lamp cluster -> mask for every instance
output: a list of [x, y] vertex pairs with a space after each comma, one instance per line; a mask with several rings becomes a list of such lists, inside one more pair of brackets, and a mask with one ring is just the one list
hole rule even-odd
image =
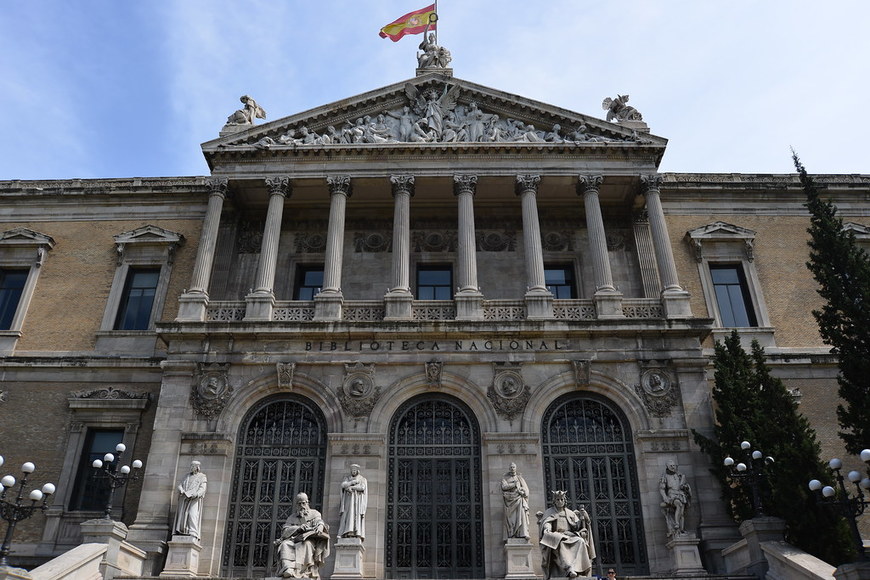
[[130, 465], [120, 464], [122, 455], [126, 450], [126, 446], [122, 443], [118, 443], [115, 448], [117, 455], [106, 453], [102, 460], [98, 459], [93, 461], [92, 466], [95, 470], [94, 479], [98, 481], [103, 480], [108, 484], [109, 493], [104, 518], [110, 520], [114, 493], [116, 489], [125, 485], [130, 481], [138, 480], [139, 470], [143, 465], [142, 461], [136, 459]]
[[[25, 497], [28, 477], [36, 470], [34, 463], [27, 461], [20, 467], [23, 474], [19, 482], [13, 475], [5, 475], [0, 481], [2, 488], [0, 492], [0, 517], [7, 522], [7, 530], [0, 551], [0, 568], [8, 566], [8, 556], [15, 527], [18, 522], [31, 517], [36, 510], [44, 511], [48, 507], [47, 503], [48, 499], [56, 490], [55, 484], [49, 483], [44, 484], [41, 489], [34, 489]], [[5, 463], [4, 458], [0, 455], [0, 468]], [[17, 483], [17, 493], [15, 488]], [[29, 499], [30, 503], [25, 502]]]
[[[849, 522], [858, 554], [858, 561], [866, 561], [867, 558], [856, 520], [865, 510], [866, 506], [870, 504], [870, 491], [865, 499], [865, 490], [870, 490], [870, 477], [862, 477], [861, 473], [855, 470], [849, 472], [844, 479], [841, 471], [843, 464], [839, 458], [834, 458], [829, 461], [828, 466], [833, 473], [837, 488], [830, 486], [823, 486], [822, 482], [816, 479], [811, 480], [808, 484], [809, 489], [815, 494], [817, 503], [832, 509], [838, 510]], [[870, 449], [863, 449], [860, 454], [861, 460], [870, 466]], [[856, 495], [850, 495], [845, 484], [846, 477], [855, 487]]]
[[766, 483], [767, 475], [765, 471], [766, 466], [774, 463], [774, 458], [770, 456], [765, 457], [761, 451], [756, 449], [750, 452], [752, 445], [749, 441], [742, 441], [740, 446], [746, 455], [746, 461], [735, 463], [734, 459], [728, 456], [724, 459], [723, 464], [730, 470], [728, 477], [736, 481], [746, 481], [750, 488], [752, 494], [753, 506], [756, 517], [764, 516], [761, 490], [762, 485]]

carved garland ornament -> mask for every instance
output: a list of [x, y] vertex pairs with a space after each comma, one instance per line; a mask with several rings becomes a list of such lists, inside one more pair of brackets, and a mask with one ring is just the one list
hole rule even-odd
[[208, 419], [212, 419], [221, 413], [234, 391], [228, 380], [228, 364], [201, 365], [194, 385], [191, 392], [191, 402], [195, 413]]
[[381, 387], [375, 385], [374, 370], [374, 364], [359, 363], [345, 364], [345, 376], [342, 384], [338, 389], [338, 399], [344, 411], [352, 417], [365, 417], [369, 415], [380, 397], [381, 393]]
[[496, 370], [493, 381], [487, 391], [487, 396], [499, 416], [511, 420], [522, 413], [531, 397], [531, 391], [529, 386], [525, 384], [520, 373], [520, 366], [507, 367], [499, 363], [495, 363]]

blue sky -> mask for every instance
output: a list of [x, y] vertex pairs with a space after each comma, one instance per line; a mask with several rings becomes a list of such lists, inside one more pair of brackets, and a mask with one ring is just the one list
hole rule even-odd
[[[413, 77], [419, 36], [409, 36], [396, 43], [378, 37], [380, 27], [428, 1], [272, 0], [30, 0], [3, 3], [0, 19], [0, 107], [5, 117], [0, 129], [0, 179], [25, 179], [207, 175], [199, 144], [214, 138], [243, 93], [253, 96], [273, 120]], [[771, 0], [718, 2], [702, 0], [625, 0], [610, 2], [576, 0], [440, 0], [439, 42], [452, 51], [454, 74], [459, 78], [602, 118], [601, 99], [627, 93], [654, 133], [670, 140], [661, 171], [772, 173], [791, 173], [789, 146], [794, 146], [812, 173], [870, 173], [868, 94], [870, 90], [870, 1]]]

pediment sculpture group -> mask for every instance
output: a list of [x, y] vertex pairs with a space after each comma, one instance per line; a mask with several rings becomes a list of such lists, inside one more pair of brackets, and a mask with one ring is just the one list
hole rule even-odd
[[[584, 505], [575, 510], [568, 508], [569, 499], [566, 491], [551, 491], [552, 506], [543, 512], [536, 512], [544, 579], [591, 577], [593, 561], [596, 555], [592, 520]], [[283, 525], [280, 537], [274, 541], [277, 558], [277, 576], [287, 578], [319, 578], [319, 572], [330, 552], [329, 527], [318, 510], [310, 508], [308, 494], [298, 493], [294, 500], [294, 510]], [[504, 538], [506, 542], [513, 539], [530, 541], [529, 502], [529, 486], [512, 462], [501, 481], [504, 510]], [[368, 500], [367, 479], [361, 474], [359, 465], [353, 464], [341, 484], [340, 519], [338, 537], [365, 539], [365, 516]], [[208, 480], [200, 469], [200, 462], [194, 460], [188, 474], [178, 486], [179, 501], [173, 530], [174, 534], [201, 538], [202, 506]], [[669, 536], [685, 533], [684, 515], [691, 499], [691, 489], [684, 475], [678, 472], [675, 461], [669, 461], [660, 481], [661, 506], [667, 525]]]

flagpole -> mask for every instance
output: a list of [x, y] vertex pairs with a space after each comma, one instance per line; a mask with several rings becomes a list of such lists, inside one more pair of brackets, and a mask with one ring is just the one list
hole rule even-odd
[[437, 46], [438, 40], [438, 36], [437, 19], [440, 18], [438, 14], [438, 4], [437, 0], [435, 0], [434, 6], [435, 6], [436, 25], [435, 30], [435, 43]]

